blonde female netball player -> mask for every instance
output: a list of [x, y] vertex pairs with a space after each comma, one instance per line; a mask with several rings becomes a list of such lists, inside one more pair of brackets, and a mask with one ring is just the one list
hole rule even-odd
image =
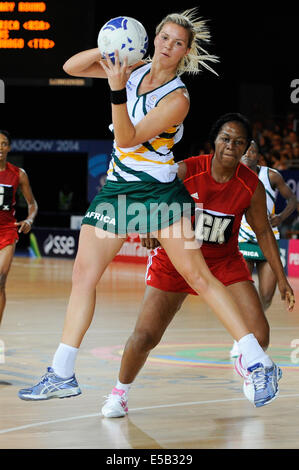
[[[216, 61], [199, 45], [204, 41], [209, 41], [209, 34], [204, 21], [196, 19], [194, 9], [180, 14], [169, 14], [157, 27], [154, 43], [155, 49], [152, 61], [139, 63], [130, 70], [126, 61], [120, 65], [116, 51], [114, 64], [107, 56], [105, 61], [96, 49], [81, 52], [67, 61], [63, 69], [72, 75], [107, 79], [111, 90], [112, 118], [114, 130], [114, 147], [106, 184], [95, 198], [83, 219], [78, 250], [74, 266], [71, 292], [61, 342], [54, 356], [52, 365], [37, 385], [19, 392], [19, 398], [26, 400], [44, 400], [55, 397], [75, 396], [81, 393], [74, 374], [75, 359], [80, 345], [93, 317], [96, 299], [96, 287], [105, 269], [119, 251], [129, 232], [147, 233], [152, 232], [162, 245], [176, 269], [196, 292], [201, 292], [204, 298], [234, 339], [238, 341], [245, 359], [250, 363], [254, 355], [255, 361], [268, 365], [272, 363], [246, 325], [237, 306], [225, 288], [209, 271], [194, 236], [190, 218], [194, 202], [177, 176], [177, 166], [174, 162], [171, 148], [182, 136], [182, 124], [188, 113], [190, 104], [188, 94], [180, 76], [184, 71], [198, 73], [200, 65], [210, 68], [205, 61]], [[273, 396], [277, 390], [276, 369], [274, 365]], [[166, 208], [165, 212], [157, 209], [157, 205]], [[171, 204], [171, 211], [166, 210]], [[136, 210], [139, 214], [136, 220]]]

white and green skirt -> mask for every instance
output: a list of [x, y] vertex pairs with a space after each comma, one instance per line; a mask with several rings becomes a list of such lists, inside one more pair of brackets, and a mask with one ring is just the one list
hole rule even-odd
[[136, 233], [145, 234], [167, 227], [179, 220], [183, 216], [190, 218], [194, 214], [195, 204], [192, 198], [183, 184], [177, 177], [173, 182], [168, 183], [136, 182], [116, 182], [108, 180], [100, 191], [93, 200], [82, 221], [82, 224], [88, 224], [116, 234]]

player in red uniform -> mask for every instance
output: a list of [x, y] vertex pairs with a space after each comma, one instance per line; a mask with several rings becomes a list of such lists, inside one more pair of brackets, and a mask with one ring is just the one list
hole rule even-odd
[[[203, 240], [201, 250], [213, 275], [227, 286], [241, 310], [249, 328], [265, 351], [269, 343], [269, 326], [245, 261], [238, 248], [238, 236], [242, 215], [245, 213], [258, 238], [260, 245], [277, 277], [282, 298], [287, 300], [289, 311], [294, 307], [294, 294], [286, 278], [280, 259], [275, 239], [267, 217], [265, 191], [256, 174], [239, 161], [246, 150], [248, 134], [243, 117], [237, 114], [230, 114], [224, 116], [217, 121], [211, 133], [211, 140], [215, 148], [214, 154], [189, 158], [179, 164], [179, 176], [196, 202], [203, 204], [203, 210], [199, 210], [196, 225], [197, 238]], [[124, 417], [128, 410], [127, 405], [128, 392], [133, 381], [144, 364], [150, 351], [159, 343], [167, 327], [189, 293], [197, 295], [175, 269], [162, 248], [158, 246], [149, 258], [146, 277], [147, 286], [141, 311], [133, 333], [127, 342], [124, 352], [118, 381], [102, 408], [102, 414], [106, 417]], [[248, 385], [244, 395], [257, 406], [262, 406], [270, 401], [265, 399], [261, 405], [254, 400], [255, 387], [251, 382], [253, 362], [263, 364], [268, 361], [256, 350], [251, 360], [236, 363], [236, 369]], [[262, 386], [267, 388], [266, 378]]]
[[[26, 234], [30, 231], [32, 224], [37, 212], [37, 204], [32, 192], [28, 177], [24, 170], [13, 165], [6, 160], [11, 147], [11, 139], [8, 131], [0, 130], [0, 324], [2, 317], [6, 302], [5, 286], [7, 277], [13, 257], [16, 243], [19, 238], [18, 234], [22, 232]], [[28, 206], [28, 215], [27, 219], [17, 222], [15, 216], [16, 191], [19, 186]]]

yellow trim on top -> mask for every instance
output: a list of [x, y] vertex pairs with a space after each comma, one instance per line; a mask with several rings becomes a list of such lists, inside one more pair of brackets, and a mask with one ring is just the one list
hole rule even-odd
[[117, 158], [121, 161], [128, 157], [128, 158], [132, 158], [133, 160], [140, 161], [144, 161], [162, 165], [172, 165], [174, 164], [174, 160], [173, 157], [169, 160], [165, 162], [154, 160], [149, 159], [135, 153], [128, 152], [128, 153], [123, 152], [120, 148], [116, 147], [117, 149], [121, 154], [122, 155], [117, 155]]

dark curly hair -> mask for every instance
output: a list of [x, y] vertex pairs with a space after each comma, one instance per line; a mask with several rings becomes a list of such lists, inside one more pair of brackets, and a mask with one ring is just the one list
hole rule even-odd
[[252, 128], [250, 123], [248, 119], [243, 115], [239, 113], [228, 113], [221, 116], [213, 125], [210, 132], [209, 137], [209, 141], [214, 151], [215, 149], [215, 141], [221, 129], [226, 123], [231, 122], [236, 122], [241, 124], [245, 130], [247, 135], [247, 149], [252, 141]]
[[4, 130], [0, 130], [0, 134], [4, 135], [8, 140], [9, 144], [10, 146], [11, 144], [12, 140], [10, 135], [8, 131]]

